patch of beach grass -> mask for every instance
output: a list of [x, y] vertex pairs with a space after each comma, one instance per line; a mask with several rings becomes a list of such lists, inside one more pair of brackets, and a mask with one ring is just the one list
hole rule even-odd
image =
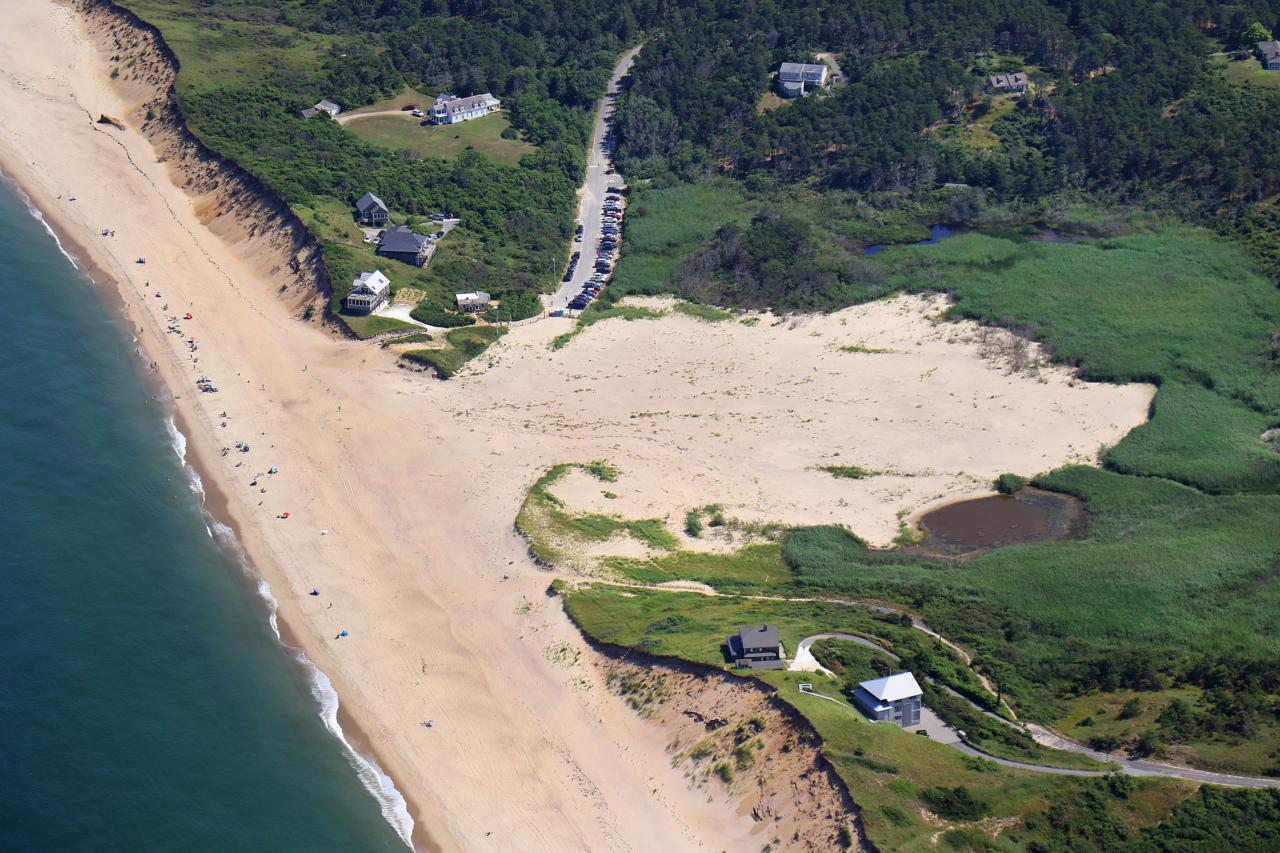
[[445, 335], [445, 346], [438, 348], [411, 350], [403, 353], [401, 357], [407, 361], [434, 369], [439, 379], [448, 379], [455, 375], [466, 363], [480, 355], [500, 337], [506, 333], [505, 329], [493, 326], [470, 326], [450, 330]]

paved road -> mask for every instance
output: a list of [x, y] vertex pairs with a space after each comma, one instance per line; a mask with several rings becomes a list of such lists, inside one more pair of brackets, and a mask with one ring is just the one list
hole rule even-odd
[[[946, 685], [934, 682], [936, 686], [962, 699], [987, 717], [1031, 735], [1037, 743], [1054, 749], [1085, 755], [1101, 763], [1114, 765], [1120, 771], [1137, 776], [1158, 776], [1226, 786], [1262, 788], [1280, 787], [1280, 779], [1241, 776], [1169, 765], [1143, 759], [1132, 759], [1120, 754], [1103, 753], [1066, 738], [1035, 724], [1025, 724], [1025, 729], [979, 706]], [[912, 730], [925, 729], [932, 739], [968, 754], [981, 757], [1009, 767], [1061, 775], [1100, 776], [1112, 771], [1063, 768], [1018, 761], [997, 757], [964, 743], [956, 730], [927, 708], [922, 708], [921, 724]], [[794, 671], [820, 672], [834, 677], [834, 673], [822, 666], [811, 653], [811, 646], [816, 641], [829, 638], [852, 642], [875, 650], [895, 660], [900, 660], [899, 656], [863, 636], [839, 633], [824, 633], [807, 637], [800, 641], [788, 669]], [[822, 695], [802, 690], [807, 695]]]
[[608, 185], [623, 186], [622, 177], [617, 174], [606, 174], [610, 157], [608, 147], [608, 122], [614, 111], [614, 95], [620, 91], [620, 81], [628, 72], [640, 47], [623, 52], [614, 69], [606, 90], [607, 94], [597, 111], [585, 179], [578, 192], [579, 200], [578, 222], [584, 226], [584, 236], [581, 243], [573, 243], [571, 251], [581, 251], [581, 257], [572, 279], [562, 285], [549, 299], [548, 306], [550, 310], [563, 309], [581, 290], [594, 271], [595, 254], [601, 234], [603, 204]]

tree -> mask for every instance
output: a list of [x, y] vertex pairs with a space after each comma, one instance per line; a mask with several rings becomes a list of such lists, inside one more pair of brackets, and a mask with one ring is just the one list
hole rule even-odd
[[1269, 29], [1259, 22], [1256, 21], [1247, 27], [1242, 36], [1242, 41], [1250, 45], [1262, 41], [1271, 41], [1273, 37], [1272, 33]]

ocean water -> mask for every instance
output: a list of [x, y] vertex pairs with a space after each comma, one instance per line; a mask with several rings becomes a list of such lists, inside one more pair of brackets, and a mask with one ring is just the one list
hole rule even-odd
[[269, 593], [214, 537], [201, 510], [197, 482], [178, 456], [184, 443], [136, 370], [138, 362], [126, 332], [11, 187], [0, 184], [0, 288], [10, 308], [0, 338], [0, 762], [0, 851], [404, 851], [408, 817], [391, 783], [345, 748], [334, 718], [335, 698], [322, 675], [277, 642]]

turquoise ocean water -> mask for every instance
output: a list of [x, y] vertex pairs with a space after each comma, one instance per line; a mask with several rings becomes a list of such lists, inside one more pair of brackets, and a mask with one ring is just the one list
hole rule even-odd
[[0, 851], [403, 851], [404, 806], [386, 779], [352, 755], [331, 729], [335, 701], [322, 676], [280, 646], [270, 621], [269, 594], [211, 536], [165, 409], [141, 380], [127, 333], [15, 192], [0, 184], [0, 289], [11, 307], [0, 340], [0, 524]]

